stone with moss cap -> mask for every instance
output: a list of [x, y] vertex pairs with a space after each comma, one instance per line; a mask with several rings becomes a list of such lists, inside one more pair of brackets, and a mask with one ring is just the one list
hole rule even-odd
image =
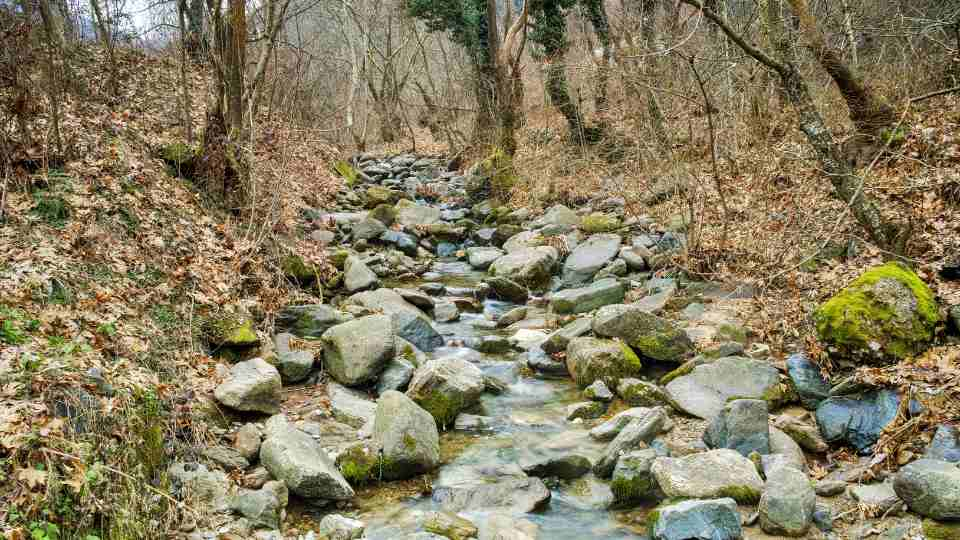
[[939, 308], [929, 287], [911, 270], [902, 263], [892, 262], [868, 270], [816, 310], [814, 318], [820, 340], [841, 355], [866, 360], [901, 359], [918, 354], [929, 346], [942, 320]]
[[681, 362], [693, 349], [693, 343], [684, 331], [669, 320], [648, 313], [642, 306], [622, 304], [615, 304], [602, 307], [598, 310], [593, 323], [593, 331], [600, 336], [620, 338], [634, 349], [644, 356], [655, 360], [669, 362]]
[[488, 156], [477, 163], [468, 171], [465, 188], [470, 201], [477, 202], [487, 199], [491, 199], [495, 201], [504, 201], [508, 199], [511, 191], [517, 181], [516, 171], [513, 165], [512, 158], [500, 148], [494, 148]]
[[599, 212], [595, 212], [581, 218], [580, 229], [589, 234], [598, 233], [605, 233], [614, 231], [620, 227], [620, 220], [615, 216]]
[[620, 456], [615, 466], [612, 477], [611, 486], [615, 502], [621, 505], [638, 502], [645, 500], [655, 499], [659, 492], [659, 488], [651, 471], [651, 467], [657, 456], [656, 450], [649, 448], [630, 451]]
[[923, 535], [924, 540], [954, 540], [960, 537], [960, 522], [942, 522], [933, 520], [928, 518], [923, 520], [922, 527]]
[[208, 318], [204, 324], [204, 334], [211, 345], [222, 347], [251, 347], [259, 344], [259, 338], [254, 329], [252, 320], [244, 316], [232, 314], [220, 314]]
[[598, 380], [603, 381], [607, 386], [616, 388], [622, 378], [637, 375], [642, 367], [635, 355], [629, 359], [626, 353], [627, 346], [615, 341], [586, 337], [580, 337], [570, 340], [566, 350], [566, 365], [571, 378], [583, 389]]
[[478, 401], [485, 387], [483, 372], [475, 365], [458, 358], [438, 358], [425, 363], [416, 370], [407, 390], [407, 395], [433, 416], [438, 427], [442, 429], [453, 425], [455, 419], [458, 414]]

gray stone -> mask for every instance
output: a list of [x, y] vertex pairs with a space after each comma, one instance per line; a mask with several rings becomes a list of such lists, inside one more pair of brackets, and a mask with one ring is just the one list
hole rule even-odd
[[601, 269], [617, 255], [621, 242], [620, 236], [615, 234], [596, 234], [591, 236], [584, 242], [577, 246], [569, 256], [564, 264], [562, 278], [565, 285], [572, 286], [579, 285], [587, 282]]
[[776, 427], [769, 426], [770, 457], [778, 456], [783, 458], [778, 464], [782, 464], [787, 465], [802, 471], [806, 471], [806, 458], [800, 446], [788, 435]]
[[469, 264], [475, 269], [482, 270], [487, 270], [494, 261], [505, 255], [505, 252], [495, 247], [471, 247], [466, 250]]
[[585, 457], [578, 454], [564, 454], [566, 455], [521, 460], [520, 464], [524, 472], [528, 475], [541, 478], [555, 477], [564, 480], [574, 480], [587, 474], [591, 469], [591, 462]]
[[667, 289], [656, 293], [645, 296], [631, 304], [634, 308], [648, 313], [655, 314], [662, 312], [675, 295], [675, 289]]
[[887, 512], [892, 508], [901, 505], [903, 502], [900, 498], [895, 490], [894, 484], [890, 482], [883, 482], [872, 484], [863, 484], [850, 487], [849, 492], [851, 498], [874, 514], [882, 514]]
[[362, 538], [365, 530], [365, 524], [361, 521], [353, 519], [337, 514], [327, 514], [319, 523], [318, 531], [322, 538], [329, 540], [357, 540]]
[[623, 302], [625, 291], [624, 285], [614, 278], [600, 279], [585, 287], [564, 290], [551, 295], [549, 307], [552, 312], [559, 314], [569, 314], [587, 312], [606, 305]]
[[288, 331], [299, 337], [306, 338], [319, 338], [327, 329], [352, 319], [352, 315], [337, 310], [327, 305], [321, 304], [314, 305], [288, 306], [281, 311], [277, 318], [276, 324], [279, 329]]
[[354, 497], [354, 492], [335, 465], [315, 440], [305, 433], [292, 426], [283, 415], [277, 415], [270, 418], [266, 425], [266, 438], [260, 449], [260, 461], [276, 479], [284, 482], [290, 491], [302, 497], [311, 499], [346, 500]]
[[417, 368], [406, 394], [433, 416], [438, 427], [443, 428], [452, 426], [457, 414], [476, 403], [485, 388], [484, 376], [480, 369], [474, 365], [459, 358], [440, 358], [429, 361]]
[[507, 278], [519, 284], [535, 290], [544, 290], [549, 284], [553, 267], [557, 259], [557, 251], [552, 247], [546, 246], [521, 249], [501, 257], [491, 264], [489, 271], [491, 276]]
[[388, 363], [387, 367], [381, 374], [376, 387], [379, 396], [389, 390], [404, 391], [412, 377], [416, 367], [410, 362], [397, 356]]
[[709, 363], [696, 366], [689, 374], [676, 377], [667, 384], [665, 389], [673, 404], [682, 411], [701, 418], [711, 419], [721, 412], [727, 400], [733, 397], [760, 399], [774, 401], [780, 398], [779, 380], [779, 371], [768, 362], [739, 357], [725, 357]]
[[818, 453], [823, 453], [829, 450], [829, 446], [822, 437], [817, 427], [798, 418], [787, 414], [783, 414], [774, 421], [774, 425], [789, 436], [807, 451]]
[[236, 433], [234, 443], [234, 447], [239, 454], [249, 462], [258, 456], [262, 438], [262, 433], [259, 427], [252, 423], [246, 423]]
[[488, 285], [495, 296], [501, 299], [520, 304], [526, 302], [529, 297], [529, 292], [526, 287], [510, 279], [503, 277], [489, 277], [483, 282]]
[[816, 506], [816, 494], [810, 481], [805, 474], [795, 469], [785, 467], [773, 471], [767, 478], [759, 504], [759, 520], [761, 528], [768, 534], [796, 537], [804, 535], [811, 526]]
[[550, 501], [551, 493], [540, 479], [525, 475], [518, 469], [504, 471], [496, 470], [485, 472], [480, 482], [471, 481], [450, 485], [435, 486], [433, 493], [433, 501], [446, 511], [457, 512], [468, 510], [472, 512], [487, 511], [501, 511], [513, 514], [524, 514], [541, 509]]
[[[534, 248], [543, 245], [543, 237], [541, 233], [537, 231], [528, 230], [526, 231], [521, 231], [506, 238], [504, 242], [502, 242], [502, 246], [506, 253], [513, 253], [528, 248]], [[502, 229], [498, 229], [500, 232]]]
[[738, 451], [741, 455], [746, 456], [753, 452], [764, 454], [770, 454], [770, 433], [768, 420], [769, 410], [766, 401], [755, 399], [735, 399], [727, 402], [721, 412], [712, 420], [703, 436], [704, 443], [711, 448], [728, 448]]
[[368, 217], [355, 224], [352, 229], [351, 233], [353, 240], [372, 240], [381, 236], [387, 229], [385, 225], [379, 220]]
[[629, 246], [621, 249], [619, 253], [620, 258], [624, 260], [630, 270], [640, 272], [648, 270], [647, 258], [651, 256], [650, 251], [641, 246]]
[[322, 337], [324, 352], [324, 366], [333, 378], [342, 384], [349, 386], [357, 386], [375, 380], [393, 357], [395, 352], [395, 342], [391, 318], [384, 315], [370, 315], [330, 328]]
[[693, 351], [693, 343], [684, 331], [669, 321], [646, 312], [642, 307], [635, 307], [631, 305], [616, 304], [601, 307], [594, 318], [593, 329], [597, 335], [620, 338], [643, 355], [658, 361], [673, 362], [681, 362], [685, 356]]
[[610, 340], [585, 337], [579, 337], [570, 341], [567, 348], [566, 363], [568, 371], [572, 378], [582, 389], [598, 380], [602, 380], [606, 385], [616, 387], [621, 378], [639, 374], [641, 367], [635, 356], [628, 358], [623, 344]]
[[281, 333], [274, 336], [274, 345], [276, 353], [276, 366], [281, 376], [282, 382], [293, 383], [304, 380], [311, 373], [314, 363], [314, 351], [305, 349], [301, 350], [294, 350], [290, 348], [290, 341], [294, 336], [288, 333]]
[[823, 377], [818, 365], [811, 361], [803, 354], [796, 354], [789, 356], [786, 362], [788, 374], [804, 407], [811, 410], [816, 409], [820, 402], [828, 398], [830, 391], [830, 385]]
[[627, 403], [632, 406], [649, 407], [668, 404], [669, 400], [663, 390], [655, 384], [642, 380], [634, 378], [622, 378], [617, 387], [617, 394]]
[[236, 469], [243, 470], [249, 467], [249, 461], [236, 450], [232, 448], [218, 445], [205, 448], [202, 453], [204, 457], [212, 461], [227, 470], [234, 470]]
[[237, 363], [232, 367], [228, 376], [214, 391], [214, 396], [219, 402], [228, 407], [242, 411], [253, 411], [271, 414], [279, 411], [281, 398], [281, 378], [277, 369], [260, 358], [255, 358], [248, 361]]
[[435, 305], [435, 300], [429, 295], [419, 290], [404, 288], [397, 288], [393, 290], [397, 293], [407, 302], [422, 310], [427, 311], [434, 309]]
[[455, 302], [444, 300], [438, 300], [435, 305], [433, 311], [434, 320], [443, 323], [456, 321], [460, 319], [460, 311]]
[[606, 407], [602, 402], [596, 401], [589, 401], [571, 404], [566, 407], [566, 416], [567, 420], [586, 419], [593, 419], [598, 418], [606, 412]]
[[431, 471], [439, 465], [440, 460], [439, 437], [436, 425], [428, 412], [421, 408], [407, 396], [395, 391], [386, 391], [377, 402], [373, 434], [374, 440], [382, 452], [384, 466], [383, 477], [388, 480], [403, 479]]
[[740, 540], [743, 536], [737, 504], [731, 497], [711, 500], [692, 500], [684, 501], [659, 508], [657, 514], [657, 519], [652, 528], [653, 540]]
[[756, 503], [760, 498], [764, 483], [752, 462], [735, 451], [728, 449], [719, 449], [678, 458], [658, 457], [652, 467], [652, 471], [665, 495], [669, 497], [702, 498], [731, 497], [744, 504]]
[[659, 487], [651, 471], [652, 464], [658, 456], [657, 451], [651, 448], [630, 451], [620, 456], [612, 473], [611, 486], [615, 502], [622, 505], [647, 500], [655, 500], [659, 495]]
[[331, 412], [336, 420], [343, 423], [359, 429], [373, 421], [376, 404], [361, 393], [344, 387], [334, 382], [329, 382], [327, 386], [327, 394], [329, 399]]
[[418, 244], [416, 239], [411, 235], [397, 231], [388, 229], [378, 238], [383, 242], [393, 245], [404, 254], [410, 257], [417, 257], [418, 253]]
[[497, 321], [497, 326], [500, 328], [504, 328], [521, 321], [525, 319], [529, 309], [525, 306], [514, 308], [502, 315]]
[[834, 480], [824, 479], [817, 482], [814, 486], [815, 493], [819, 496], [824, 497], [834, 497], [843, 493], [846, 491], [847, 483], [841, 480]]
[[477, 527], [470, 521], [449, 512], [429, 512], [425, 517], [423, 523], [423, 527], [429, 532], [435, 533], [445, 538], [453, 540], [465, 540], [476, 537], [478, 533]]
[[397, 222], [408, 228], [436, 223], [441, 220], [441, 209], [431, 206], [421, 205], [405, 200], [401, 200], [396, 204], [397, 212]]
[[223, 511], [228, 510], [230, 503], [228, 495], [230, 487], [230, 480], [224, 472], [216, 470], [211, 471], [203, 464], [176, 462], [167, 470], [174, 485], [179, 489], [182, 499], [188, 499], [209, 504], [214, 511]]
[[895, 478], [893, 486], [898, 496], [905, 501], [911, 510], [925, 517], [941, 521], [960, 521], [960, 469], [955, 464], [944, 461], [928, 459], [920, 459], [901, 468]]
[[233, 498], [231, 506], [233, 510], [248, 519], [252, 527], [264, 527], [272, 529], [278, 529], [289, 498], [288, 490], [283, 482], [275, 481], [268, 481], [262, 488], [255, 490], [241, 489]]
[[614, 396], [607, 386], [603, 382], [602, 380], [597, 380], [584, 389], [583, 395], [588, 399], [596, 401], [609, 402], [613, 400]]
[[541, 228], [550, 225], [560, 225], [577, 226], [580, 222], [580, 218], [574, 211], [563, 205], [555, 205], [546, 210], [544, 214], [532, 223], [533, 228]]
[[590, 430], [589, 435], [594, 439], [598, 441], [609, 441], [613, 439], [634, 419], [645, 417], [650, 414], [651, 408], [645, 408], [635, 407], [620, 412], [610, 419]]
[[956, 426], [943, 424], [939, 426], [931, 442], [927, 448], [924, 457], [928, 459], [940, 460], [953, 463], [960, 463], [960, 429]]
[[552, 333], [550, 336], [540, 347], [548, 354], [555, 354], [566, 351], [569, 344], [572, 339], [582, 336], [590, 332], [592, 328], [592, 317], [585, 317], [574, 320], [560, 329]]
[[652, 441], [662, 430], [668, 419], [667, 416], [661, 408], [647, 409], [640, 415], [630, 421], [605, 448], [600, 458], [593, 467], [594, 474], [601, 478], [609, 478], [614, 470], [617, 461], [623, 453], [638, 448], [640, 444]]
[[433, 327], [429, 318], [420, 309], [406, 301], [395, 290], [384, 288], [368, 291], [356, 294], [350, 297], [351, 302], [390, 316], [393, 324], [394, 334], [405, 339], [422, 351], [431, 352], [444, 344], [443, 338]]
[[863, 454], [869, 453], [877, 441], [883, 428], [895, 418], [899, 405], [899, 399], [895, 390], [884, 389], [869, 392], [859, 397], [832, 397], [821, 402], [816, 411], [816, 420], [824, 439], [829, 443], [847, 442]]

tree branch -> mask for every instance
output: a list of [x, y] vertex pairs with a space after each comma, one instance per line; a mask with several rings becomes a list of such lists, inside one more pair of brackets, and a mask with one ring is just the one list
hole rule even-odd
[[771, 69], [780, 73], [786, 70], [786, 66], [776, 61], [763, 51], [748, 43], [742, 36], [738, 34], [719, 16], [712, 10], [704, 6], [701, 0], [680, 0], [680, 2], [690, 5], [700, 10], [706, 17], [712, 21], [736, 44], [743, 50], [759, 62]]

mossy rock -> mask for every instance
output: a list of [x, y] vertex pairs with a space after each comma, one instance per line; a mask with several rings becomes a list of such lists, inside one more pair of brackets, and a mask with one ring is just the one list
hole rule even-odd
[[358, 443], [350, 447], [339, 455], [336, 460], [336, 464], [339, 468], [343, 476], [351, 486], [362, 487], [378, 479], [380, 470], [379, 463], [379, 452], [362, 443]]
[[258, 345], [260, 341], [254, 328], [252, 320], [242, 316], [230, 314], [219, 314], [210, 317], [203, 323], [203, 330], [206, 340], [212, 345], [220, 347], [246, 348]]
[[941, 522], [929, 519], [924, 519], [922, 524], [923, 536], [926, 540], [953, 540], [960, 539], [960, 522], [953, 523]]
[[372, 209], [384, 204], [390, 205], [394, 205], [402, 199], [406, 198], [406, 194], [401, 191], [387, 188], [380, 186], [372, 186], [366, 190], [366, 207]]
[[341, 160], [334, 164], [334, 170], [344, 179], [347, 186], [352, 187], [357, 183], [359, 175], [357, 170], [346, 161]]
[[390, 204], [379, 204], [369, 212], [368, 217], [375, 219], [379, 221], [388, 227], [396, 223], [398, 212], [394, 206]]
[[350, 252], [345, 249], [338, 249], [330, 254], [330, 260], [334, 267], [340, 270], [344, 269], [346, 259], [350, 256]]
[[745, 344], [747, 343], [747, 330], [740, 325], [726, 323], [728, 324], [721, 324], [717, 329], [716, 335], [715, 339], [722, 341], [730, 341]]
[[815, 311], [814, 319], [820, 340], [834, 351], [845, 357], [867, 360], [900, 360], [920, 353], [929, 347], [942, 320], [939, 308], [930, 289], [912, 270], [898, 262], [891, 262], [868, 270]]
[[620, 226], [620, 221], [617, 217], [599, 212], [595, 212], [581, 218], [580, 229], [589, 234], [611, 232], [617, 230]]
[[281, 262], [281, 269], [288, 278], [294, 279], [302, 284], [314, 282], [318, 274], [318, 269], [313, 265], [307, 264], [305, 260], [298, 255], [290, 254], [283, 258]]
[[191, 146], [181, 142], [177, 142], [164, 146], [161, 150], [161, 156], [164, 161], [171, 165], [179, 167], [185, 167], [191, 165], [196, 156], [196, 150]]
[[501, 202], [509, 199], [512, 190], [519, 180], [511, 157], [499, 148], [494, 148], [486, 158], [476, 164], [469, 173], [465, 187], [468, 195], [472, 201], [481, 201], [488, 198]]

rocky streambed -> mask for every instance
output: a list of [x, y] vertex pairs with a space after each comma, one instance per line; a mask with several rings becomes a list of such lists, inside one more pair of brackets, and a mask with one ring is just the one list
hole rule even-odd
[[[463, 175], [447, 171], [439, 158], [405, 155], [390, 157], [356, 156], [344, 171], [357, 183], [339, 196], [339, 208], [304, 216], [341, 271], [323, 285], [339, 293], [322, 305], [291, 306], [277, 316], [277, 334], [265, 345], [239, 331], [218, 345], [247, 350], [243, 361], [222, 368], [214, 399], [241, 415], [195, 463], [179, 463], [170, 471], [179, 495], [201, 499], [215, 514], [184, 534], [191, 538], [330, 539], [602, 539], [869, 538], [960, 538], [955, 521], [960, 519], [960, 444], [956, 428], [944, 425], [922, 458], [886, 478], [868, 480], [864, 474], [882, 427], [905, 410], [896, 391], [857, 384], [827, 384], [814, 364], [798, 353], [782, 363], [769, 356], [769, 347], [751, 339], [743, 325], [751, 288], [687, 281], [667, 271], [686, 238], [645, 218], [625, 218], [623, 199], [600, 197], [576, 211], [558, 204], [541, 215], [500, 207], [486, 198], [494, 180], [479, 167]], [[825, 452], [842, 445], [863, 456], [842, 462], [825, 459]], [[290, 276], [308, 286], [316, 274], [291, 263]]]

